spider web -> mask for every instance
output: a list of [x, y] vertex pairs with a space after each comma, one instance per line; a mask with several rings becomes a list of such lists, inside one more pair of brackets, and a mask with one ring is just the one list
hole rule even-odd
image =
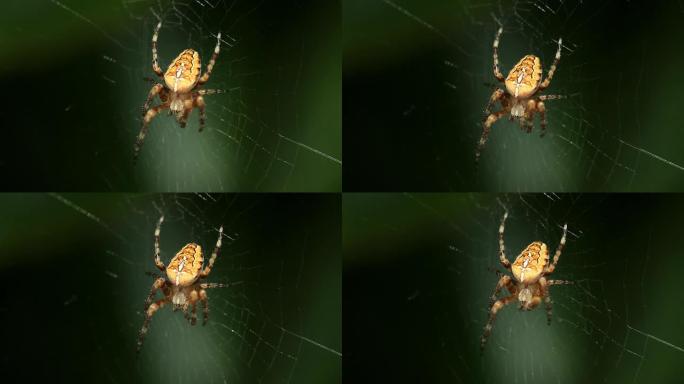
[[[339, 91], [339, 64], [334, 61], [339, 55], [328, 47], [339, 25], [339, 9], [319, 2], [300, 2], [221, 0], [117, 0], [101, 6], [87, 6], [71, 0], [50, 0], [49, 13], [59, 14], [65, 25], [84, 23], [78, 29], [95, 34], [104, 41], [93, 69], [86, 68], [80, 76], [91, 76], [102, 104], [107, 102], [110, 113], [98, 119], [116, 120], [117, 132], [114, 144], [95, 148], [99, 161], [115, 151], [127, 153], [119, 159], [100, 164], [99, 175], [91, 177], [103, 188], [115, 190], [183, 191], [290, 190], [303, 191], [339, 190], [341, 168], [339, 108], [335, 109]], [[206, 96], [207, 116], [205, 130], [199, 135], [198, 111], [192, 111], [185, 130], [166, 112], [159, 114], [152, 122], [137, 165], [132, 166], [132, 147], [142, 122], [140, 109], [153, 83], [159, 80], [151, 70], [151, 38], [158, 19], [163, 21], [158, 47], [160, 63], [164, 70], [182, 49], [192, 48], [198, 51], [205, 67], [212, 53], [218, 31], [222, 32], [221, 52], [206, 88], [224, 90], [224, 94]], [[66, 97], [65, 116], [84, 107]], [[319, 34], [310, 33], [319, 26]], [[160, 104], [158, 97], [151, 105]]]
[[[366, 144], [344, 139], [351, 153], [365, 153], [391, 172], [382, 172], [386, 179], [372, 176], [362, 182], [352, 164], [347, 171], [352, 189], [368, 190], [368, 183], [385, 182], [377, 187], [384, 190], [594, 191], [648, 191], [681, 190], [684, 156], [677, 143], [681, 141], [677, 112], [677, 92], [673, 81], [684, 61], [684, 54], [669, 47], [683, 35], [676, 22], [683, 14], [681, 4], [607, 0], [598, 2], [518, 0], [430, 2], [417, 3], [399, 0], [380, 0], [372, 2], [347, 1], [344, 8], [345, 40], [345, 96], [345, 121], [351, 121], [345, 135], [353, 136], [353, 127], [383, 122], [374, 129], [392, 128], [376, 135], [394, 144], [377, 149], [376, 141]], [[492, 73], [492, 43], [499, 24], [504, 28], [498, 55], [504, 76], [525, 53], [540, 56], [545, 74], [553, 60], [559, 36], [563, 38], [563, 50], [557, 72], [545, 94], [567, 95], [567, 99], [546, 101], [548, 124], [546, 137], [540, 139], [538, 117], [532, 135], [521, 132], [517, 123], [502, 119], [493, 126], [478, 168], [473, 161], [476, 144], [482, 132], [483, 108], [497, 85]], [[379, 93], [391, 94], [367, 115], [354, 115], [356, 79], [362, 94], [366, 82], [373, 81]], [[382, 27], [370, 21], [383, 19]]]
[[[407, 194], [345, 197], [345, 303], [345, 374], [354, 379], [386, 377], [392, 381], [413, 382], [419, 377], [431, 382], [483, 382], [542, 383], [604, 382], [608, 383], [673, 382], [683, 375], [684, 343], [679, 327], [684, 315], [678, 301], [679, 272], [683, 267], [676, 242], [679, 230], [667, 219], [684, 211], [684, 201], [680, 196], [632, 195], [573, 195], [559, 194], [461, 195]], [[498, 279], [495, 270], [503, 271], [498, 259], [498, 229], [505, 207], [510, 212], [505, 231], [506, 254], [511, 262], [530, 241], [543, 240], [553, 253], [560, 239], [564, 222], [568, 224], [568, 241], [552, 278], [574, 281], [574, 285], [552, 286], [553, 320], [547, 327], [544, 306], [530, 312], [518, 311], [515, 303], [500, 310], [483, 354], [479, 355], [480, 338], [488, 316], [488, 301]], [[389, 365], [395, 368], [380, 373], [372, 368]], [[366, 344], [379, 343], [378, 350], [366, 351]], [[373, 291], [379, 291], [371, 301], [363, 298]], [[391, 280], [392, 290], [382, 290]], [[347, 316], [348, 312], [364, 315]]]
[[[29, 375], [50, 374], [65, 381], [97, 379], [104, 382], [315, 383], [337, 381], [341, 371], [339, 229], [339, 197], [332, 195], [309, 196], [299, 195], [113, 195], [40, 195], [5, 196], [0, 201], [10, 218], [34, 227], [34, 220], [41, 220], [33, 253], [16, 259], [14, 264], [24, 268], [33, 258], [42, 257], [43, 263], [31, 268], [35, 278], [41, 279], [43, 268], [55, 283], [49, 292], [33, 295], [24, 289], [21, 300], [4, 297], [3, 311], [20, 311], [32, 299], [34, 313], [24, 319], [43, 319], [31, 332], [16, 330], [31, 326], [10, 323], [6, 326], [15, 330], [12, 334], [4, 334], [3, 340], [15, 344], [15, 334], [25, 333], [28, 338], [20, 343], [33, 349], [37, 343], [44, 357], [59, 349], [60, 356], [35, 362]], [[136, 337], [143, 321], [143, 302], [158, 271], [153, 264], [153, 235], [156, 222], [163, 211], [165, 218], [161, 233], [161, 256], [165, 264], [185, 243], [196, 242], [210, 253], [215, 243], [219, 225], [224, 224], [224, 243], [207, 282], [230, 284], [230, 287], [209, 289], [209, 322], [202, 327], [202, 310], [198, 305], [198, 324], [192, 327], [181, 314], [164, 307], [155, 314], [140, 354], [135, 356]], [[11, 206], [22, 206], [22, 202], [51, 215], [27, 219], [25, 207], [17, 213]], [[15, 356], [25, 356], [19, 350], [1, 358], [4, 368], [16, 367]], [[10, 240], [22, 236], [5, 227], [3, 244], [8, 249], [14, 249]], [[11, 270], [3, 270], [8, 279], [19, 275]], [[73, 260], [65, 264], [60, 249]], [[49, 223], [61, 223], [52, 232]], [[39, 244], [53, 244], [41, 250]]]

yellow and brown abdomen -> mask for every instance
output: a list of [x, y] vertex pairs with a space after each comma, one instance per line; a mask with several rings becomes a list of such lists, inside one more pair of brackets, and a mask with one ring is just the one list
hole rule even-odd
[[537, 282], [549, 260], [548, 250], [546, 244], [539, 242], [533, 242], [522, 251], [511, 266], [512, 273], [519, 282], [526, 284]]
[[164, 75], [164, 79], [168, 88], [173, 91], [182, 93], [190, 91], [196, 84], [200, 76], [201, 66], [199, 55], [197, 52], [191, 49], [186, 49], [179, 54], [173, 61]]
[[531, 96], [537, 89], [541, 81], [542, 72], [540, 59], [533, 55], [526, 55], [513, 67], [505, 81], [505, 84], [508, 92], [513, 96], [517, 98], [525, 98]]
[[192, 284], [197, 278], [203, 265], [203, 256], [201, 246], [191, 243], [184, 246], [174, 257], [167, 266], [166, 271], [168, 278], [174, 285], [181, 286], [186, 286]]

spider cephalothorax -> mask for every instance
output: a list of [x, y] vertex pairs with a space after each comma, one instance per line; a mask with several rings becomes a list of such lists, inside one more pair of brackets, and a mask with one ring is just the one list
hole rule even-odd
[[[520, 124], [521, 129], [531, 132], [535, 113], [539, 113], [541, 120], [540, 124], [543, 137], [546, 129], [546, 109], [543, 101], [562, 98], [560, 95], [543, 95], [535, 97], [536, 94], [549, 86], [554, 74], [561, 55], [562, 39], [558, 40], [558, 49], [553, 63], [546, 77], [542, 82], [542, 69], [539, 57], [532, 55], [525, 55], [512, 69], [505, 79], [499, 68], [498, 57], [498, 47], [502, 28], [499, 28], [493, 46], [493, 66], [495, 79], [504, 84], [505, 89], [497, 88], [491, 96], [485, 110], [485, 120], [483, 124], [483, 132], [476, 151], [476, 161], [479, 161], [480, 153], [486, 142], [492, 125], [499, 119], [508, 114], [512, 120], [517, 120]], [[500, 102], [502, 109], [492, 113], [491, 109], [495, 102]]]
[[[221, 32], [217, 36], [217, 43], [205, 73], [201, 75], [201, 63], [199, 55], [194, 49], [185, 49], [174, 59], [164, 73], [158, 65], [157, 44], [158, 34], [162, 24], [160, 21], [155, 30], [152, 40], [152, 50], [153, 62], [152, 67], [155, 74], [164, 80], [164, 84], [156, 83], [150, 91], [143, 108], [143, 124], [134, 148], [134, 161], [137, 157], [144, 141], [150, 121], [161, 111], [169, 108], [169, 113], [174, 115], [181, 127], [185, 127], [189, 115], [194, 108], [198, 108], [200, 113], [200, 121], [199, 132], [203, 130], [206, 117], [204, 95], [219, 93], [224, 91], [211, 89], [198, 89], [208, 81], [220, 50]], [[156, 95], [163, 102], [157, 106], [150, 108], [150, 103]]]
[[[203, 325], [207, 323], [209, 311], [206, 289], [224, 287], [229, 285], [214, 283], [201, 283], [202, 279], [207, 277], [210, 273], [222, 244], [223, 227], [220, 227], [218, 239], [207, 266], [202, 269], [204, 260], [201, 246], [194, 243], [187, 244], [173, 257], [166, 267], [160, 258], [160, 232], [164, 217], [159, 218], [155, 232], [155, 264], [167, 277], [157, 277], [145, 302], [145, 320], [138, 336], [137, 351], [141, 349], [146, 334], [148, 330], [150, 321], [155, 312], [167, 304], [173, 304], [174, 311], [179, 309], [183, 311], [186, 317], [193, 326], [196, 322], [196, 304], [201, 301], [204, 306], [204, 316]], [[153, 302], [153, 298], [160, 289], [163, 294], [164, 298]]]
[[[553, 258], [553, 262], [549, 265], [549, 256], [548, 249], [545, 243], [538, 241], [532, 242], [520, 253], [512, 264], [506, 258], [503, 238], [505, 222], [509, 213], [505, 212], [499, 228], [500, 263], [512, 273], [513, 277], [499, 273], [500, 278], [490, 300], [490, 316], [481, 339], [481, 349], [483, 349], [491, 331], [493, 323], [500, 308], [517, 300], [520, 304], [520, 310], [531, 310], [537, 307], [543, 299], [546, 305], [547, 315], [547, 323], [551, 324], [552, 306], [548, 287], [554, 285], [571, 284], [571, 282], [563, 280], [547, 280], [546, 276], [553, 273], [566, 241], [567, 223], [563, 227], [563, 234]], [[509, 295], [500, 299], [496, 297], [504, 287], [509, 291]]]

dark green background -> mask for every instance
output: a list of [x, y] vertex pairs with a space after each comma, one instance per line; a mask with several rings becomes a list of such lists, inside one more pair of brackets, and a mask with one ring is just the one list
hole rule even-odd
[[[345, 191], [579, 191], [680, 191], [684, 186], [684, 159], [680, 92], [683, 81], [684, 54], [681, 45], [684, 35], [680, 27], [684, 6], [681, 1], [539, 1], [345, 0], [343, 4], [344, 46], [343, 104], [345, 169], [344, 174]], [[546, 74], [561, 36], [565, 45], [559, 67], [547, 93], [568, 95], [570, 99], [548, 101], [548, 135], [539, 139], [538, 122], [532, 135], [521, 132], [516, 123], [499, 121], [493, 127], [478, 170], [474, 162], [475, 149], [482, 132], [482, 112], [493, 89], [492, 44], [498, 26], [495, 17], [504, 25], [500, 46], [501, 67], [505, 75], [524, 54], [539, 55]]]
[[[569, 383], [672, 383], [680, 381], [684, 371], [684, 336], [680, 330], [684, 315], [681, 303], [681, 272], [684, 268], [681, 239], [684, 198], [678, 195], [562, 195], [412, 194], [345, 194], [343, 204], [344, 289], [343, 294], [344, 382], [445, 383], [556, 382]], [[553, 286], [554, 316], [551, 326], [547, 326], [544, 308], [522, 313], [512, 304], [500, 311], [483, 356], [478, 345], [487, 319], [487, 302], [498, 280], [494, 270], [503, 270], [498, 261], [498, 228], [505, 205], [510, 213], [505, 232], [506, 251], [511, 262], [531, 241], [543, 241], [554, 251], [560, 239], [563, 223], [568, 222], [568, 241], [552, 278], [574, 280], [575, 286]]]
[[[157, 1], [14, 0], [4, 3], [0, 19], [0, 85], [4, 90], [0, 109], [2, 116], [3, 150], [0, 156], [0, 171], [4, 190], [119, 191], [335, 191], [341, 188], [341, 100], [340, 6], [338, 1], [242, 1], [207, 0]], [[143, 79], [151, 76], [151, 37], [157, 20], [153, 11], [165, 21], [159, 37], [160, 66], [166, 68], [182, 49], [195, 48], [206, 66], [218, 31], [237, 40], [233, 49], [224, 44], [207, 88], [228, 89], [228, 94], [207, 96], [207, 130], [198, 135], [198, 111], [193, 111], [185, 131], [165, 113], [153, 121], [137, 167], [132, 167], [133, 144], [141, 126], [140, 110], [152, 84]]]
[[[8, 381], [97, 382], [307, 383], [338, 382], [341, 374], [341, 234], [340, 197], [335, 195], [165, 195], [7, 194], [0, 196], [0, 249], [0, 277], [4, 288], [0, 290], [0, 337], [3, 347], [0, 356], [0, 367]], [[180, 314], [163, 307], [155, 316], [139, 357], [135, 352], [136, 338], [143, 321], [143, 303], [154, 279], [144, 273], [157, 272], [153, 262], [153, 232], [161, 210], [166, 217], [161, 234], [162, 259], [166, 263], [185, 243], [196, 242], [211, 253], [219, 225], [225, 225], [225, 234], [237, 239], [231, 242], [227, 237], [207, 282], [240, 283], [234, 287], [209, 290], [210, 317], [206, 327], [189, 325]], [[314, 345], [318, 343], [337, 352]]]

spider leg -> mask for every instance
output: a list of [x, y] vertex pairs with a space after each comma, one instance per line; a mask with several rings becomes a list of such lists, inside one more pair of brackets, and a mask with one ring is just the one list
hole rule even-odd
[[524, 121], [523, 119], [524, 128], [527, 134], [531, 133], [534, 125], [534, 115], [537, 109], [537, 101], [532, 99], [527, 102], [527, 106]]
[[489, 115], [483, 124], [483, 132], [479, 142], [478, 147], [476, 151], [476, 163], [479, 162], [479, 159], [481, 151], [484, 147], [489, 135], [491, 127], [496, 121], [507, 113], [506, 109], [501, 111], [495, 112]]
[[181, 128], [185, 128], [186, 126], [188, 117], [192, 110], [192, 108], [188, 109], [185, 109], [179, 121], [179, 124]]
[[540, 296], [533, 296], [528, 302], [523, 305], [521, 305], [521, 309], [524, 310], [532, 310], [534, 309], [541, 303], [542, 299]]
[[511, 278], [507, 275], [503, 275], [498, 282], [493, 293], [492, 294], [490, 298], [489, 307], [491, 307], [497, 299], [497, 296], [503, 287], [508, 287], [511, 282]]
[[145, 137], [150, 123], [153, 118], [161, 111], [169, 108], [170, 104], [167, 102], [152, 108], [148, 110], [143, 119], [143, 124], [136, 141], [134, 148], [134, 162], [136, 162], [141, 148], [144, 142]]
[[219, 233], [217, 241], [213, 252], [208, 263], [208, 264], [200, 274], [200, 277], [204, 277], [208, 276], [212, 269], [216, 258], [220, 249], [222, 244], [223, 226], [221, 226], [219, 230]]
[[197, 310], [197, 304], [196, 302], [192, 304], [192, 306], [191, 315], [189, 319], [191, 325], [196, 325], [197, 319], [196, 308]]
[[162, 275], [156, 272], [144, 271], [145, 275], [152, 277], [156, 280], [157, 279], [161, 277], [162, 277]]
[[157, 25], [154, 33], [152, 39], [152, 52], [153, 60], [152, 69], [159, 77], [163, 78], [163, 73], [158, 63], [157, 43], [159, 31], [162, 25], [161, 20]]
[[519, 121], [519, 127], [522, 131], [526, 133], [530, 133], [532, 129], [532, 123], [529, 118], [528, 116], [521, 118]]
[[537, 103], [536, 101], [536, 108], [538, 111], [540, 115], [540, 124], [541, 132], [540, 137], [544, 137], [546, 133], [547, 122], [546, 118], [546, 114], [545, 105], [542, 101], [538, 101]]
[[555, 57], [554, 61], [551, 66], [546, 77], [539, 87], [539, 90], [543, 90], [549, 86], [552, 79], [556, 70], [556, 68], [561, 56], [562, 44], [562, 39], [558, 39], [558, 48]]
[[198, 84], [201, 85], [208, 81], [214, 66], [217, 58], [220, 51], [221, 37], [220, 31], [217, 36], [217, 43], [211, 58], [207, 66], [206, 72], [202, 75], [198, 81]]
[[505, 222], [508, 216], [508, 212], [506, 210], [502, 220], [499, 229], [499, 246], [500, 250], [499, 251], [500, 261], [503, 267], [510, 270], [511, 266], [510, 262], [507, 258], [505, 252], [504, 238]]
[[491, 114], [491, 107], [493, 106], [495, 102], [503, 98], [505, 94], [505, 91], [499, 88], [498, 87], [493, 93], [490, 97], [490, 98], [485, 108], [484, 113], [484, 117], [482, 118], [485, 118]]
[[498, 49], [500, 37], [504, 28], [500, 27], [497, 32], [495, 39], [493, 43], [493, 70], [495, 78], [501, 82], [505, 82], [504, 77], [500, 70], [499, 66], [498, 53]]
[[199, 286], [203, 289], [221, 288], [225, 287], [229, 287], [239, 284], [237, 283], [228, 284], [216, 283], [203, 283]]
[[182, 115], [178, 118], [178, 122], [181, 128], [185, 128], [187, 123], [188, 118], [192, 111], [195, 105], [194, 100], [191, 96], [191, 98], [184, 101], [183, 104], [183, 111]]
[[545, 304], [546, 308], [547, 320], [547, 325], [551, 325], [552, 315], [552, 302], [550, 297], [550, 293], [548, 289], [548, 283], [545, 278], [541, 277], [539, 280], [540, 291], [544, 299]]
[[[189, 321], [191, 325], [195, 325], [197, 320], [196, 309], [197, 303], [199, 299], [198, 291], [194, 288], [189, 294], [188, 301], [183, 308], [185, 318]], [[190, 306], [192, 307], [191, 311], [187, 311]]]
[[165, 271], [165, 267], [164, 263], [160, 260], [160, 236], [161, 226], [164, 220], [163, 214], [158, 221], [155, 231], [154, 235], [155, 241], [155, 266], [163, 272]]
[[513, 292], [511, 295], [496, 301], [489, 309], [490, 315], [486, 325], [485, 325], [483, 334], [481, 338], [481, 352], [483, 352], [487, 340], [491, 333], [493, 322], [495, 321], [497, 312], [503, 307], [507, 305], [516, 300], [516, 296]]
[[221, 89], [200, 89], [200, 90], [195, 91], [196, 95], [207, 95], [218, 94], [222, 94], [226, 93], [226, 91]]
[[[156, 83], [151, 89], [146, 100], [143, 107], [142, 108], [142, 116], [144, 117], [147, 111], [149, 110], [151, 102], [156, 95], [161, 93], [164, 89], [164, 87], [161, 83]], [[160, 97], [161, 99], [161, 94]]]
[[208, 321], [209, 312], [208, 299], [206, 291], [207, 290], [201, 289], [200, 289], [199, 293], [199, 297], [203, 304], [203, 327]]
[[564, 95], [542, 95], [537, 98], [542, 101], [549, 100], [553, 100], [564, 99], [568, 97]]
[[199, 132], [202, 132], [204, 128], [206, 117], [206, 108], [205, 110], [206, 105], [202, 96], [198, 95], [199, 96], [196, 96], [194, 100], [195, 100], [194, 104], [199, 110], [200, 115], [199, 116], [200, 125], [199, 128]]
[[548, 280], [546, 285], [548, 286], [557, 285], [571, 285], [575, 283], [573, 281], [561, 280]]
[[547, 321], [547, 325], [551, 326], [552, 316], [552, 303], [549, 292], [547, 290], [544, 297], [545, 305], [546, 305]]
[[556, 251], [553, 258], [553, 262], [546, 267], [544, 273], [546, 275], [553, 273], [554, 270], [564, 247], [566, 242], [567, 227], [567, 223], [565, 223], [563, 229], [563, 234], [561, 238], [560, 242]]
[[153, 284], [148, 296], [145, 301], [144, 308], [144, 310], [148, 310], [148, 309], [152, 304], [152, 300], [154, 296], [159, 289], [164, 287], [166, 282], [165, 278], [158, 278]]
[[542, 300], [541, 296], [534, 295], [528, 302], [527, 302], [523, 304], [521, 302], [520, 307], [520, 309], [524, 311], [530, 311], [536, 308], [541, 304]]
[[166, 299], [162, 299], [152, 304], [146, 309], [145, 318], [142, 328], [140, 329], [137, 342], [136, 353], [139, 353], [142, 347], [144, 340], [149, 328], [149, 324], [151, 319], [154, 314], [158, 309], [163, 307], [166, 302]]

